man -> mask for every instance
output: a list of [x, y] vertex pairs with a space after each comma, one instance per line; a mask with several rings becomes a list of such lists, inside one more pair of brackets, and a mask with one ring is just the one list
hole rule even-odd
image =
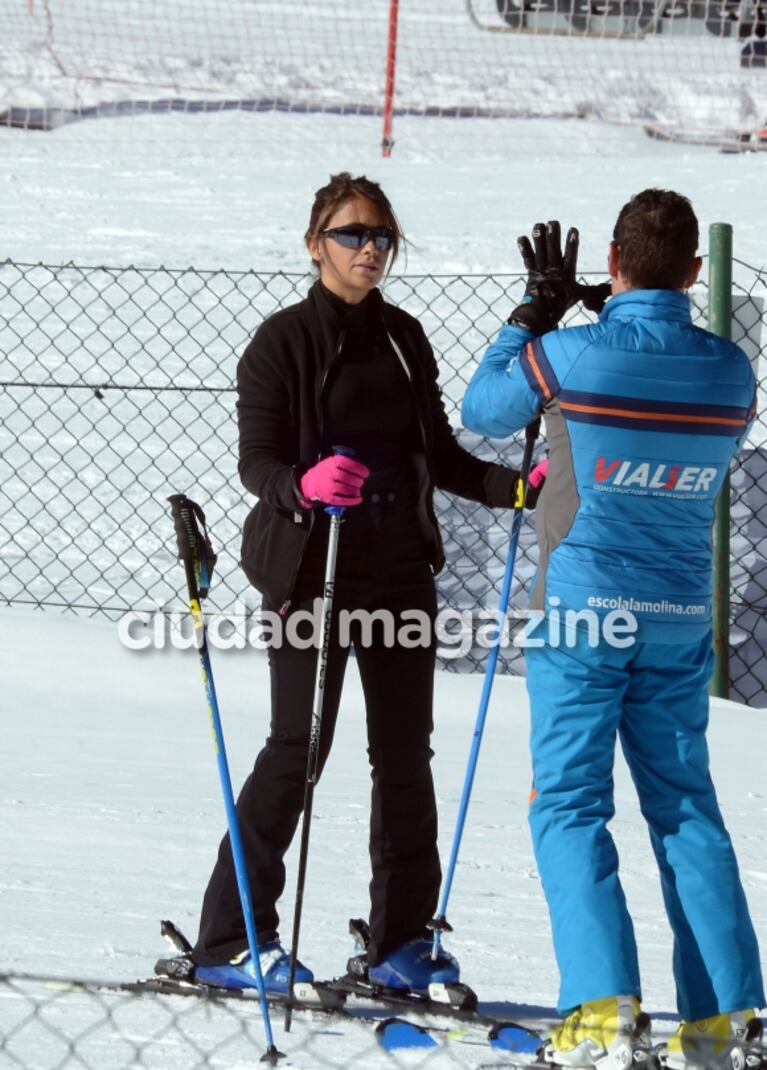
[[[613, 815], [613, 765], [616, 734], [620, 739], [650, 831], [674, 942], [674, 970], [681, 1023], [664, 1056], [669, 1067], [727, 1067], [761, 1026], [752, 1009], [765, 1003], [758, 949], [732, 848], [711, 783], [705, 735], [712, 659], [711, 608], [712, 574], [711, 532], [716, 496], [754, 417], [755, 383], [748, 359], [739, 347], [692, 325], [687, 290], [700, 272], [697, 219], [686, 197], [653, 188], [636, 195], [619, 213], [608, 258], [612, 294], [596, 324], [554, 331], [565, 310], [585, 295], [575, 282], [578, 231], [569, 231], [563, 260], [558, 223], [535, 225], [533, 250], [525, 237], [519, 244], [529, 275], [525, 298], [487, 351], [467, 390], [462, 412], [465, 426], [488, 436], [506, 437], [543, 412], [551, 455], [536, 517], [541, 559], [530, 606], [543, 614], [526, 654], [534, 780], [530, 821], [537, 862], [548, 903], [561, 981], [559, 1011], [567, 1016], [544, 1047], [547, 1061], [568, 1066], [626, 1066], [647, 1016], [639, 1017], [640, 981], [634, 932], [618, 876], [618, 855], [606, 825]], [[616, 625], [615, 609], [631, 614]]]

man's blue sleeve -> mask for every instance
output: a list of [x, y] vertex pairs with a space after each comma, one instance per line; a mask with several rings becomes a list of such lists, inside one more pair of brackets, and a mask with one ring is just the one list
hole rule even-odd
[[534, 339], [531, 332], [512, 325], [505, 325], [494, 342], [489, 347], [468, 385], [462, 404], [462, 422], [466, 428], [489, 437], [506, 437], [529, 424], [539, 413], [543, 404], [551, 394], [545, 381], [553, 376], [538, 339]]

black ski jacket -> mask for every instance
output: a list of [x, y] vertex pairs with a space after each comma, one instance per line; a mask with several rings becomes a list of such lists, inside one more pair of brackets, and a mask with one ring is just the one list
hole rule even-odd
[[[324, 393], [330, 367], [343, 356], [344, 320], [323, 297], [316, 282], [305, 299], [270, 316], [261, 325], [240, 359], [237, 371], [239, 443], [239, 473], [245, 488], [260, 499], [245, 520], [242, 544], [242, 566], [250, 582], [278, 606], [287, 609], [314, 518], [314, 511], [299, 508], [297, 483], [304, 471], [321, 459]], [[465, 451], [456, 441], [441, 400], [435, 356], [420, 324], [409, 314], [386, 302], [376, 289], [364, 301], [371, 304], [366, 313], [380, 316], [394, 351], [403, 364], [409, 380], [420, 428], [422, 451], [413, 456], [419, 487], [418, 520], [435, 575], [444, 566], [444, 553], [432, 501], [434, 486], [493, 507], [512, 507], [518, 473], [510, 468], [482, 461]]]

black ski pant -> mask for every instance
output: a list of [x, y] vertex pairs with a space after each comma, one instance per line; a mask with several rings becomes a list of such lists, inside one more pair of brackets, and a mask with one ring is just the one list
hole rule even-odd
[[[339, 615], [342, 609], [388, 610], [399, 633], [402, 610], [420, 609], [430, 623], [428, 646], [388, 645], [381, 623], [374, 623], [366, 643], [361, 622], [352, 622], [350, 630], [365, 697], [369, 759], [372, 779], [370, 834], [371, 882], [369, 963], [375, 964], [410, 937], [421, 934], [436, 910], [441, 874], [437, 845], [437, 814], [430, 762], [433, 755], [431, 748], [436, 600], [432, 571], [420, 555], [392, 561], [389, 552], [377, 561], [374, 545], [366, 563], [367, 579], [338, 584], [333, 614], [318, 760], [322, 769], [331, 747], [349, 649], [339, 644]], [[237, 801], [259, 942], [272, 938], [278, 931], [277, 901], [283, 891], [286, 877], [283, 857], [291, 844], [303, 806], [317, 651], [284, 644], [269, 651], [271, 682], [271, 732]], [[224, 963], [248, 946], [228, 834], [221, 843], [218, 858], [204, 897], [199, 937], [192, 956], [197, 964]], [[312, 598], [303, 598], [292, 605], [291, 612], [312, 609]], [[265, 599], [264, 609], [275, 610]]]

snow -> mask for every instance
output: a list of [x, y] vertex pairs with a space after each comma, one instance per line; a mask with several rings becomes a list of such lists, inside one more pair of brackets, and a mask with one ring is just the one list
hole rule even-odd
[[[4, 669], [4, 728], [0, 767], [0, 853], [5, 861], [0, 882], [1, 971], [124, 980], [146, 975], [163, 948], [158, 919], [170, 916], [193, 937], [202, 894], [225, 820], [195, 652], [130, 653], [119, 645], [114, 624], [37, 612], [0, 610], [0, 640]], [[446, 944], [460, 958], [464, 977], [487, 1001], [532, 1022], [553, 1016], [558, 983], [545, 904], [532, 855], [526, 821], [530, 771], [527, 749], [528, 709], [523, 680], [502, 675], [496, 681], [448, 916], [456, 930]], [[316, 793], [301, 953], [320, 976], [340, 973], [352, 948], [346, 933], [347, 918], [365, 914], [367, 903], [368, 774], [362, 694], [356, 670], [350, 665], [333, 752]], [[736, 849], [757, 933], [767, 927], [767, 880], [763, 754], [767, 725], [762, 713], [731, 702], [713, 700], [710, 739], [714, 779]], [[646, 1010], [666, 1013], [674, 1011], [670, 939], [649, 844], [627, 770], [619, 756], [616, 777], [617, 815], [611, 826], [621, 853], [621, 873], [639, 939]], [[213, 652], [213, 666], [234, 784], [242, 782], [268, 730], [269, 704], [266, 656], [259, 652]], [[449, 850], [481, 684], [480, 677], [438, 673], [436, 683], [434, 763], [443, 860]], [[293, 1036], [285, 1037], [275, 1015], [278, 1045], [291, 1052], [292, 1066], [320, 1066], [302, 1050], [313, 1032], [311, 1051], [339, 1066], [365, 1037], [339, 1026], [323, 1039], [317, 1023], [298, 1015]], [[454, 1051], [455, 1066], [494, 1065], [486, 1049], [468, 1047]], [[297, 852], [295, 844], [288, 858], [288, 889], [282, 903], [283, 931], [290, 925]], [[0, 1035], [14, 1008], [12, 1000], [0, 998]]]
[[[723, 219], [734, 223], [735, 254], [748, 265], [765, 264], [765, 221], [758, 207], [767, 154], [735, 156], [648, 140], [640, 131], [589, 121], [398, 120], [394, 156], [385, 161], [373, 151], [381, 134], [378, 120], [354, 117], [230, 113], [214, 116], [173, 115], [88, 121], [47, 133], [0, 129], [0, 248], [13, 262], [183, 268], [297, 273], [268, 284], [274, 291], [306, 286], [307, 259], [302, 238], [313, 193], [332, 172], [347, 168], [383, 181], [410, 241], [389, 285], [389, 296], [420, 316], [442, 363], [443, 383], [454, 421], [471, 362], [507, 315], [520, 267], [515, 238], [538, 220], [558, 216], [581, 229], [581, 269], [599, 279], [615, 215], [634, 191], [649, 185], [666, 185], [690, 195], [701, 219], [704, 252], [709, 223]], [[123, 308], [123, 285], [137, 291], [142, 280], [100, 275], [86, 279], [74, 268], [51, 273], [29, 274], [8, 304], [0, 288], [1, 378], [15, 381], [20, 358], [33, 380], [135, 383], [143, 375], [152, 387], [200, 380], [227, 388], [233, 380], [234, 358], [260, 317], [274, 307], [258, 279], [233, 297], [237, 323], [223, 295], [230, 290], [226, 277], [202, 288], [194, 274], [183, 280], [161, 275], [152, 281], [171, 296], [158, 308], [150, 291]], [[156, 536], [157, 496], [171, 478], [177, 491], [198, 492], [208, 449], [190, 458], [191, 439], [164, 446], [199, 415], [198, 394], [186, 395], [169, 414], [166, 397], [143, 394], [140, 416], [133, 397], [114, 391], [107, 418], [68, 396], [48, 415], [54, 391], [25, 395], [25, 409], [0, 427], [4, 460], [27, 473], [33, 496], [49, 503], [56, 492], [50, 474], [37, 467], [40, 433], [51, 435], [78, 495], [90, 494], [109, 475], [100, 492], [111, 543], [105, 556], [84, 561], [79, 520], [66, 497], [40, 514], [38, 500], [29, 500], [40, 533], [53, 539], [51, 529], [65, 517], [72, 544], [59, 560], [46, 561], [47, 544], [34, 537], [34, 565], [46, 571], [37, 592], [50, 600], [52, 581], [70, 587], [65, 570], [76, 568], [77, 581], [103, 570], [114, 588], [114, 568], [130, 555], [131, 579], [145, 580], [134, 558], [141, 553], [165, 574], [168, 563]], [[212, 518], [233, 548], [227, 562], [235, 566], [237, 536], [232, 524], [245, 505], [236, 479], [229, 401], [224, 397], [216, 414], [215, 473], [231, 482], [215, 494]], [[738, 536], [733, 580], [750, 601], [763, 548], [762, 493], [754, 485], [744, 506], [754, 519], [746, 543]], [[742, 638], [755, 632], [751, 608], [738, 618], [739, 683], [748, 701], [764, 702], [761, 641]], [[477, 324], [456, 346], [452, 322], [445, 319], [444, 280], [399, 281], [402, 275], [478, 275], [496, 278], [452, 284], [464, 304], [454, 328], [463, 333], [468, 312]], [[95, 464], [83, 462], [69, 439], [98, 420], [103, 443]], [[489, 152], [513, 144], [517, 149], [489, 162], [476, 158], [472, 139], [461, 141], [467, 126], [481, 127]], [[767, 379], [761, 322], [749, 326], [750, 348], [759, 377]], [[764, 303], [764, 275], [755, 280], [754, 268], [735, 264], [735, 279]], [[24, 305], [27, 341], [17, 355], [17, 338], [3, 330], [4, 309], [19, 330], [18, 298]], [[449, 537], [478, 539], [457, 506], [446, 525]], [[15, 483], [9, 491], [14, 531], [28, 507], [23, 488]], [[747, 474], [734, 476], [737, 493], [762, 471], [761, 453], [753, 450]], [[67, 287], [88, 306], [86, 315], [58, 312]], [[762, 445], [767, 427], [762, 419], [754, 425], [749, 446]], [[0, 577], [2, 594], [19, 592], [15, 573]], [[137, 505], [143, 512], [136, 530], [120, 531]], [[461, 593], [447, 572], [441, 582], [445, 598]], [[204, 318], [187, 343], [183, 329], [191, 317]], [[506, 544], [502, 525], [489, 537], [494, 547]], [[13, 269], [0, 269], [0, 285], [18, 279]], [[167, 581], [160, 580], [152, 594], [168, 598]], [[531, 553], [532, 535], [524, 533], [522, 551]], [[477, 287], [476, 315], [466, 294]], [[469, 448], [488, 450], [464, 432]], [[12, 410], [19, 395], [8, 392], [5, 405]], [[18, 536], [17, 555], [30, 549]], [[55, 436], [59, 420], [67, 434]]]
[[228, 114], [213, 116], [150, 116], [84, 122], [47, 133], [0, 129], [0, 188], [5, 209], [0, 220], [0, 248], [5, 256], [22, 262], [87, 263], [299, 272], [308, 269], [302, 237], [313, 193], [332, 172], [348, 169], [382, 181], [410, 241], [406, 259], [396, 272], [454, 274], [519, 272], [516, 238], [537, 220], [558, 216], [581, 229], [581, 268], [600, 272], [617, 212], [636, 190], [655, 185], [676, 188], [691, 198], [705, 234], [710, 223], [724, 219], [735, 224], [735, 256], [757, 268], [767, 261], [767, 230], [759, 199], [767, 173], [767, 154], [722, 155], [709, 149], [654, 142], [634, 128], [618, 128], [594, 121], [479, 121], [489, 145], [500, 126], [511, 133], [502, 158], [486, 162], [464, 153], [460, 135], [467, 122], [410, 118], [397, 123], [395, 151], [388, 161], [379, 156], [380, 122], [362, 117]]
[[[463, 150], [450, 120], [400, 120], [395, 131], [403, 146], [386, 162], [377, 155], [379, 121], [356, 117], [234, 114], [103, 119], [36, 134], [0, 128], [0, 250], [12, 261], [304, 272], [307, 262], [301, 239], [313, 190], [344, 167], [382, 180], [411, 241], [400, 273], [517, 273], [516, 235], [553, 216], [580, 227], [582, 269], [600, 271], [616, 212], [633, 192], [650, 184], [676, 188], [691, 197], [704, 227], [720, 218], [734, 222], [736, 256], [757, 267], [767, 261], [762, 200], [767, 154], [732, 156], [650, 141], [641, 132], [588, 121], [509, 121], [484, 125], [491, 163]], [[158, 919], [169, 915], [193, 936], [201, 897], [224, 821], [199, 675], [193, 653], [129, 653], [119, 646], [114, 623], [7, 608], [0, 611], [3, 682], [3, 745], [0, 751], [0, 932], [0, 971], [125, 979], [146, 975], [161, 947]], [[524, 681], [506, 675], [498, 678], [449, 916], [456, 930], [448, 943], [482, 997], [532, 1020], [552, 1016], [558, 984], [545, 905], [525, 825], [530, 777]], [[368, 782], [360, 685], [350, 670], [334, 752], [317, 792], [302, 952], [320, 976], [341, 971], [348, 951], [346, 919], [367, 910]], [[764, 761], [767, 727], [763, 712], [713, 700], [710, 738], [715, 781], [739, 857], [757, 932], [767, 929]], [[621, 758], [615, 780], [618, 812], [612, 826], [621, 851], [622, 873], [640, 944], [646, 1009], [668, 1015], [674, 1011], [670, 940], [648, 840]], [[264, 654], [214, 651], [214, 666], [235, 784], [241, 783], [268, 729], [268, 684]], [[444, 859], [449, 847], [481, 682], [477, 676], [438, 673], [434, 764]], [[325, 1029], [299, 1016], [294, 1037], [277, 1036], [295, 1066], [345, 1065], [366, 1051], [370, 1035], [339, 1025]], [[495, 1056], [455, 1040], [451, 1066], [494, 1065]], [[120, 1065], [117, 1046], [99, 1054], [104, 1070]], [[87, 1009], [71, 996], [70, 1021], [85, 1023]], [[0, 998], [0, 1036], [16, 1004]], [[283, 901], [283, 918], [292, 917], [291, 893]], [[295, 850], [289, 858], [289, 890], [295, 875]]]
[[[166, 0], [160, 5], [141, 0], [126, 3], [113, 0], [47, 0], [26, 13], [21, 0], [0, 0], [0, 18], [5, 31], [0, 47], [0, 102], [14, 107], [69, 107], [173, 97], [185, 101], [280, 101], [283, 109], [363, 111], [382, 107], [390, 0], [334, 0], [334, 4], [284, 0], [279, 4], [248, 0]], [[756, 127], [764, 120], [767, 96], [762, 70], [740, 67], [745, 40], [747, 18], [716, 24], [716, 10], [706, 9], [707, 28], [700, 8], [677, 5], [672, 19], [665, 5], [644, 4], [646, 26], [665, 11], [655, 27], [642, 34], [625, 7], [625, 17], [592, 18], [592, 32], [584, 36], [562, 12], [554, 21], [544, 5], [527, 9], [527, 33], [510, 33], [494, 0], [412, 0], [400, 5], [395, 104], [399, 109], [489, 111], [528, 116], [590, 115], [622, 122], [654, 120], [704, 131]]]

